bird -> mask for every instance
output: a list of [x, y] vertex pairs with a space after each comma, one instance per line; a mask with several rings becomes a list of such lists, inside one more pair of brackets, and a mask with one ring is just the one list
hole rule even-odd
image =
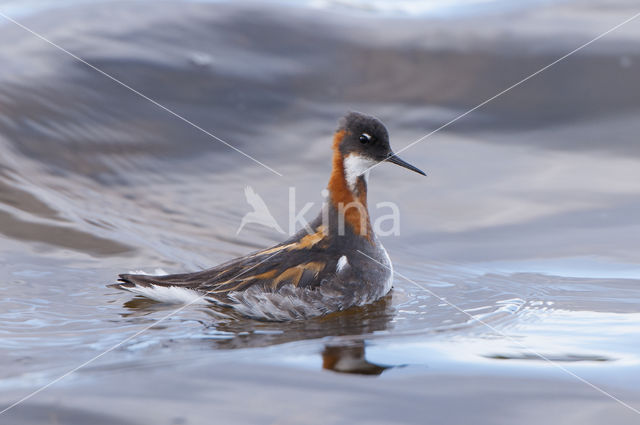
[[425, 176], [424, 172], [401, 159], [391, 150], [387, 128], [378, 118], [358, 112], [350, 112], [341, 118], [333, 137], [332, 168], [327, 188], [328, 195], [317, 217], [306, 227], [284, 241], [266, 249], [259, 250], [203, 271], [157, 276], [138, 274], [120, 274], [115, 287], [162, 302], [195, 303], [212, 303], [225, 308], [229, 308], [248, 318], [266, 321], [282, 321], [305, 320], [372, 303], [388, 294], [393, 284], [393, 265], [386, 250], [374, 233], [367, 206], [367, 193], [369, 169], [383, 162], [395, 164]]

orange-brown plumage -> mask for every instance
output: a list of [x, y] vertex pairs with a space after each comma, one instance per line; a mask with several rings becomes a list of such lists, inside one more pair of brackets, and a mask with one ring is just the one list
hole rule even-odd
[[346, 178], [344, 166], [344, 156], [340, 150], [340, 144], [347, 133], [346, 130], [339, 130], [334, 134], [333, 149], [333, 166], [328, 186], [330, 194], [330, 200], [333, 205], [339, 212], [343, 213], [345, 222], [351, 226], [355, 234], [363, 236], [371, 241], [371, 228], [367, 205], [367, 198], [366, 185], [363, 180], [359, 180], [355, 194], [349, 187]]

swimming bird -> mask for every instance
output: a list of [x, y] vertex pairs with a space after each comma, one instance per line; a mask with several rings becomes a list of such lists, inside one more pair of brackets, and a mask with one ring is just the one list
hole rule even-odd
[[351, 111], [341, 119], [333, 138], [332, 169], [328, 185], [328, 198], [316, 219], [289, 239], [272, 247], [254, 252], [209, 269], [198, 272], [157, 276], [134, 274], [121, 274], [117, 287], [160, 301], [190, 302], [202, 300], [231, 308], [248, 317], [261, 320], [282, 321], [312, 318], [352, 307], [371, 303], [384, 296], [391, 290], [393, 270], [390, 258], [373, 231], [367, 206], [367, 190], [369, 169], [379, 163], [386, 162], [396, 164], [423, 175], [422, 171], [402, 160], [392, 152], [386, 127], [377, 118]]

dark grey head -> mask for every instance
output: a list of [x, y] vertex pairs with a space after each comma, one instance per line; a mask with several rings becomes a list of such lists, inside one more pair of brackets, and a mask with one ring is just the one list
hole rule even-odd
[[349, 112], [339, 121], [338, 133], [341, 137], [335, 149], [338, 149], [344, 158], [359, 158], [362, 162], [371, 164], [365, 168], [368, 168], [380, 162], [385, 161], [396, 164], [423, 175], [427, 175], [424, 172], [402, 160], [392, 152], [389, 141], [389, 137], [387, 129], [381, 121], [375, 117], [356, 112]]

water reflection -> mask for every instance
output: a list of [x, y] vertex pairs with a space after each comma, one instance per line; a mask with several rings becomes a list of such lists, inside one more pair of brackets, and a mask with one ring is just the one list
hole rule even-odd
[[612, 361], [615, 359], [602, 355], [577, 354], [555, 355], [544, 355], [544, 357], [541, 355], [530, 353], [519, 353], [517, 354], [493, 354], [484, 356], [487, 358], [497, 360], [532, 360], [536, 361], [545, 360], [553, 362], [603, 362]]
[[365, 345], [365, 341], [361, 340], [358, 340], [338, 345], [327, 344], [322, 354], [322, 368], [328, 370], [340, 373], [346, 373], [368, 375], [379, 375], [391, 366], [380, 365], [370, 362], [366, 359]]
[[[284, 322], [266, 322], [247, 318], [230, 309], [213, 305], [196, 309], [204, 315], [198, 319], [205, 329], [201, 337], [212, 342], [216, 349], [232, 349], [268, 346], [298, 341], [329, 337], [362, 336], [390, 329], [392, 320], [396, 313], [392, 300], [393, 294], [389, 295], [372, 304], [335, 313], [326, 316], [304, 321]], [[176, 306], [159, 303], [145, 298], [135, 297], [122, 304], [127, 311], [121, 315], [126, 318], [143, 316], [162, 311], [171, 312]], [[193, 317], [192, 311], [189, 315], [191, 321]]]

